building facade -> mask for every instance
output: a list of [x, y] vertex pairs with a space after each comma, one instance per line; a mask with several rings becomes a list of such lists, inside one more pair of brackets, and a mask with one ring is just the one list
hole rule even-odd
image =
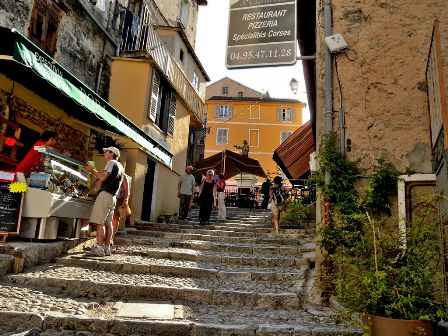
[[[273, 177], [279, 173], [278, 165], [272, 158], [274, 150], [296, 130], [302, 125], [302, 112], [305, 105], [299, 101], [290, 99], [271, 98], [226, 77], [212, 84], [207, 87], [207, 133], [205, 139], [205, 158], [227, 149], [232, 151], [241, 152], [233, 146], [242, 146], [245, 139], [249, 146], [249, 156], [259, 161], [263, 169], [268, 176]], [[262, 183], [262, 178], [257, 181]]]
[[[41, 69], [43, 63], [44, 73], [34, 82], [20, 71], [12, 71], [9, 60], [18, 57], [2, 43], [3, 58], [0, 65], [0, 110], [2, 117], [20, 130], [20, 147], [15, 158], [6, 163], [10, 168], [26, 154], [43, 130], [55, 130], [59, 132], [61, 149], [69, 148], [73, 157], [83, 162], [94, 160], [99, 168], [103, 166], [101, 147], [107, 144], [121, 146], [122, 162], [133, 183], [130, 200], [132, 211], [131, 221], [142, 218], [155, 220], [158, 216], [176, 213], [178, 208], [176, 193], [177, 177], [182, 173], [187, 162], [191, 129], [203, 128], [205, 108], [205, 88], [208, 77], [194, 52], [195, 30], [199, 5], [206, 5], [206, 1], [182, 1], [159, 2], [151, 0], [96, 1], [80, 0], [61, 1], [57, 0], [30, 0], [26, 1], [3, 1], [0, 5], [0, 25], [5, 36], [14, 36], [28, 47], [32, 68]], [[82, 98], [78, 101], [66, 90], [73, 83]]]
[[[369, 1], [358, 3], [342, 0], [330, 0], [322, 3], [299, 1], [297, 14], [299, 22], [298, 40], [302, 56], [316, 56], [315, 61], [303, 61], [317, 150], [318, 153], [325, 133], [337, 133], [339, 148], [352, 160], [359, 160], [362, 167], [367, 169], [365, 177], [369, 177], [372, 168], [380, 157], [392, 163], [398, 171], [410, 177], [411, 183], [405, 178], [406, 190], [402, 199], [393, 202], [393, 209], [404, 222], [412, 218], [412, 208], [406, 208], [410, 204], [415, 204], [423, 194], [434, 194], [435, 181], [433, 173], [430, 122], [428, 110], [428, 93], [431, 88], [427, 80], [427, 73], [431, 40], [435, 20], [439, 17], [442, 24], [448, 11], [444, 1], [434, 1], [409, 4], [403, 1], [388, 3]], [[324, 37], [340, 33], [349, 46], [344, 50], [330, 53]], [[318, 212], [317, 223], [324, 222], [323, 207]], [[430, 186], [425, 179], [432, 181]]]

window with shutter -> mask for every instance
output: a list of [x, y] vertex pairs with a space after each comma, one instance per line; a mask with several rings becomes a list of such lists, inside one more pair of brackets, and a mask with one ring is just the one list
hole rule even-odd
[[226, 128], [218, 128], [217, 131], [216, 140], [216, 144], [219, 145], [223, 145], [228, 144], [228, 129]]
[[169, 107], [169, 116], [167, 133], [168, 135], [173, 136], [174, 134], [175, 120], [176, 114], [176, 102], [177, 104], [176, 94], [173, 92], [172, 91]]
[[217, 118], [223, 118], [228, 119], [226, 118], [231, 118], [231, 106], [227, 105], [222, 105], [218, 107]]
[[280, 135], [280, 144], [281, 144], [294, 132], [290, 131], [282, 131]]
[[49, 0], [35, 0], [34, 2], [29, 29], [29, 38], [40, 47], [52, 56], [55, 54], [56, 50], [58, 30], [62, 11], [56, 4]]
[[177, 98], [175, 90], [173, 88], [165, 78], [160, 75], [154, 68], [153, 71], [153, 75], [150, 101], [148, 111], [148, 118], [163, 132], [173, 137], [174, 132], [176, 113]]
[[148, 116], [151, 121], [156, 122], [158, 111], [159, 113], [159, 102], [160, 80], [160, 76], [156, 70], [153, 70], [153, 75], [151, 91], [150, 104], [149, 112]]
[[292, 116], [292, 109], [288, 107], [281, 107], [277, 109], [277, 120], [282, 121], [290, 122], [293, 121]]

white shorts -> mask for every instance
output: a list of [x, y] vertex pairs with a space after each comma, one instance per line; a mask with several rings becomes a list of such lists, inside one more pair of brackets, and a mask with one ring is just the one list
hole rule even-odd
[[105, 191], [101, 191], [98, 195], [95, 201], [90, 218], [89, 222], [93, 224], [98, 224], [103, 225], [108, 224], [112, 222], [112, 218], [116, 202], [116, 197], [109, 193]]

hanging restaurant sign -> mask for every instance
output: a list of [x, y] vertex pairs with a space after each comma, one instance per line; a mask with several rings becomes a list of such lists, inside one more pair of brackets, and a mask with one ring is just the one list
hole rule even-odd
[[297, 27], [296, 20], [296, 1], [286, 0], [230, 0], [229, 22], [227, 46], [226, 61], [227, 69], [282, 65], [291, 65], [296, 63], [297, 44], [296, 31]]

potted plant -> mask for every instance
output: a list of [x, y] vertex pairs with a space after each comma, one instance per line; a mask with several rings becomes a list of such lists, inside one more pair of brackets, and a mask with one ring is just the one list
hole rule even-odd
[[343, 302], [350, 310], [362, 313], [365, 335], [382, 336], [434, 335], [434, 324], [442, 319], [448, 319], [448, 307], [436, 288], [441, 287], [444, 274], [440, 266], [441, 258], [435, 212], [436, 199], [425, 200], [414, 212], [413, 220], [400, 232], [396, 219], [391, 214], [391, 199], [397, 191], [396, 182], [399, 175], [393, 166], [384, 159], [378, 161], [370, 178], [370, 183], [362, 195], [356, 188], [356, 175], [362, 173], [356, 163], [350, 161], [332, 145], [334, 138], [329, 137], [323, 145], [320, 156], [321, 169], [331, 173], [331, 183], [322, 184], [321, 190], [332, 204], [331, 220], [319, 230], [322, 253], [330, 284], [327, 288], [337, 300]]
[[398, 228], [390, 219], [379, 218], [373, 219], [367, 214], [364, 220], [359, 242], [354, 244], [338, 255], [340, 259], [338, 275], [336, 277], [336, 295], [351, 308], [363, 314], [363, 327], [367, 335], [395, 336], [408, 335], [421, 335], [429, 336], [434, 334], [434, 324], [443, 318], [448, 319], [448, 306], [444, 303], [436, 287], [442, 283], [443, 272], [440, 266], [440, 255], [438, 241], [438, 232], [425, 221], [433, 204], [427, 203], [422, 205], [422, 212], [426, 213], [408, 224], [405, 234], [400, 234]]

